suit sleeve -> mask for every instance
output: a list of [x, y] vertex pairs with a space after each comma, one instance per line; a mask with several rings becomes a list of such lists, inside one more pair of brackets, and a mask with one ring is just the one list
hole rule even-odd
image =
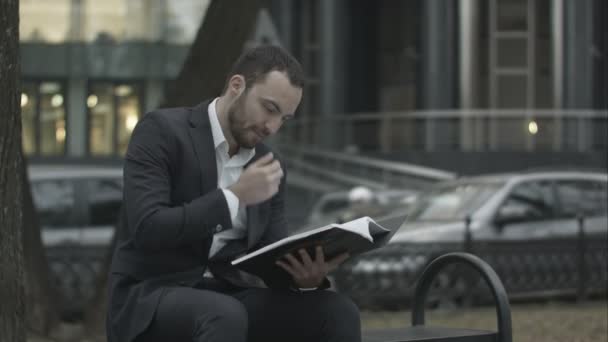
[[[287, 176], [287, 172], [283, 162], [282, 164], [284, 175], [280, 185], [278, 193], [271, 199], [270, 206], [270, 218], [266, 232], [261, 240], [252, 250], [254, 250], [277, 241], [287, 236], [288, 236], [288, 224], [285, 215], [285, 207]], [[262, 277], [262, 279], [269, 288], [278, 289], [296, 289], [290, 276], [286, 272], [278, 277], [274, 276]], [[327, 277], [317, 289], [326, 289], [330, 287], [330, 283]]]
[[146, 250], [172, 249], [185, 244], [190, 244], [211, 238], [217, 226], [221, 225], [225, 230], [232, 227], [229, 212], [224, 195], [219, 188], [190, 202], [176, 205], [171, 202], [171, 167], [177, 164], [171, 159], [177, 152], [177, 145], [169, 125], [160, 114], [153, 112], [144, 116], [135, 129], [131, 138], [125, 159], [124, 174], [124, 198], [129, 230], [137, 247]]

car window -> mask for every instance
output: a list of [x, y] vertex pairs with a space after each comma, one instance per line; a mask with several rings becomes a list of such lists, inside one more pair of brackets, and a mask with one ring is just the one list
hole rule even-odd
[[503, 206], [518, 207], [531, 219], [539, 219], [550, 218], [555, 215], [555, 200], [551, 183], [547, 181], [532, 181], [522, 183], [514, 187], [503, 204]]
[[581, 180], [564, 180], [557, 183], [557, 192], [561, 206], [560, 207], [560, 215], [566, 216], [589, 215], [595, 216], [600, 215], [606, 215], [607, 211], [607, 203], [608, 191], [606, 182]]
[[43, 180], [33, 181], [31, 185], [33, 200], [37, 211], [41, 226], [44, 228], [57, 228], [77, 225], [77, 218], [75, 204], [75, 186], [73, 180], [63, 179], [54, 179], [52, 180]]
[[97, 226], [116, 225], [122, 202], [122, 180], [119, 178], [108, 178], [106, 179], [92, 179], [86, 180], [88, 212], [88, 221], [89, 225]]
[[440, 221], [451, 220], [460, 220], [476, 210], [501, 188], [502, 183], [467, 183], [465, 184], [458, 184], [439, 187], [422, 196], [410, 214], [410, 219], [420, 221], [431, 221], [436, 220]]

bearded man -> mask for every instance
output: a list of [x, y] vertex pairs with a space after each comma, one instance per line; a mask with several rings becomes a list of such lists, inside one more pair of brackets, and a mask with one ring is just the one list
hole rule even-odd
[[107, 317], [107, 334], [109, 342], [157, 341], [235, 342], [254, 341], [302, 341], [355, 342], [361, 340], [359, 311], [349, 299], [327, 289], [329, 285], [326, 275], [349, 256], [343, 255], [326, 261], [319, 246], [313, 256], [302, 250], [294, 255], [287, 255], [276, 264], [285, 270], [285, 279], [261, 279], [249, 276], [231, 267], [230, 261], [239, 256], [285, 237], [288, 231], [284, 211], [286, 172], [280, 160], [262, 141], [278, 131], [286, 120], [292, 119], [301, 100], [304, 74], [300, 65], [288, 52], [276, 46], [261, 46], [245, 52], [234, 64], [221, 95], [191, 108], [162, 109], [146, 114], [134, 129], [125, 158], [124, 173], [124, 199], [118, 240], [109, 276], [109, 297]]

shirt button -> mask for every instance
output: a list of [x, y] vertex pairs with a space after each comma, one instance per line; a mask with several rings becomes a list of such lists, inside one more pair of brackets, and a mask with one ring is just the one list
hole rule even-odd
[[220, 224], [218, 224], [215, 228], [215, 232], [218, 233], [222, 231], [223, 230], [223, 226]]

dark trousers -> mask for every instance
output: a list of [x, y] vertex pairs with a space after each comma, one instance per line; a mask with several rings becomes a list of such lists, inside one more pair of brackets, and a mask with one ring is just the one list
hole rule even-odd
[[282, 341], [357, 342], [361, 340], [361, 335], [359, 311], [352, 301], [343, 295], [327, 290], [299, 293], [287, 290], [281, 291], [258, 288], [225, 288], [203, 285], [194, 287], [175, 287], [165, 288], [154, 319], [149, 328], [137, 338], [137, 342], [169, 341], [174, 342], [235, 342]]

